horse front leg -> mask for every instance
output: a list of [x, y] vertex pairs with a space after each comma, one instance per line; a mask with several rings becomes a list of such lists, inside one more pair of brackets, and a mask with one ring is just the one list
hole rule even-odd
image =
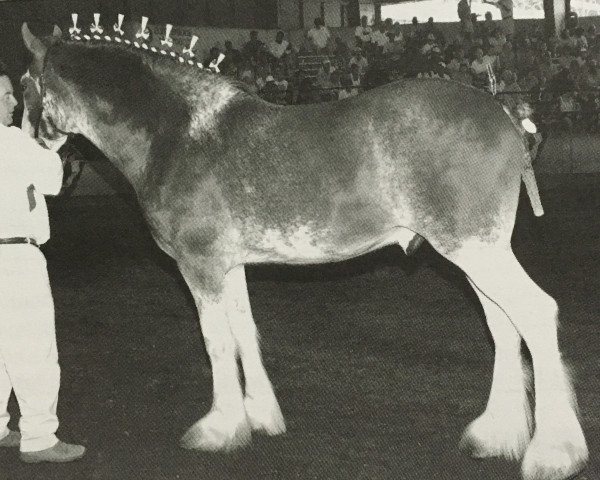
[[244, 266], [240, 265], [228, 272], [226, 286], [227, 292], [229, 324], [237, 347], [244, 373], [245, 387], [245, 395], [244, 402], [247, 415], [253, 430], [263, 432], [269, 435], [285, 433], [285, 423], [272, 386], [262, 361], [259, 344], [259, 336], [252, 315], [248, 294]]
[[182, 273], [191, 291], [197, 307], [206, 349], [211, 361], [213, 378], [213, 403], [210, 412], [191, 427], [181, 439], [181, 445], [185, 448], [213, 451], [229, 451], [247, 444], [251, 441], [251, 428], [246, 413], [238, 372], [235, 341], [228, 321], [227, 310], [231, 289], [229, 276], [223, 276], [208, 270], [206, 262], [200, 272], [182, 267]]

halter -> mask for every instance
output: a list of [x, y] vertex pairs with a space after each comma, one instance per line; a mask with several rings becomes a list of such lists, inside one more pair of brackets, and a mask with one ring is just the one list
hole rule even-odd
[[[39, 128], [42, 121], [43, 112], [44, 108], [44, 100], [46, 93], [46, 88], [44, 76], [44, 73], [46, 69], [48, 56], [48, 51], [43, 60], [41, 72], [39, 77], [40, 89], [41, 109], [40, 116], [35, 127], [35, 137], [39, 137]], [[52, 128], [57, 132], [62, 135], [68, 136], [69, 132], [64, 131], [60, 129], [52, 122]]]

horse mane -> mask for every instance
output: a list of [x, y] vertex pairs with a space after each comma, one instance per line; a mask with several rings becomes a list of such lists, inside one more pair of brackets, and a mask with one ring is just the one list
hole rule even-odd
[[165, 133], [180, 129], [184, 130], [189, 126], [194, 107], [211, 92], [228, 91], [234, 97], [246, 98], [249, 94], [243, 83], [209, 71], [174, 60], [170, 57], [115, 43], [60, 41], [50, 47], [47, 56], [47, 68], [78, 91], [84, 101], [92, 103], [100, 100], [114, 106], [110, 113], [112, 123], [123, 122], [135, 127], [142, 127], [156, 133]]

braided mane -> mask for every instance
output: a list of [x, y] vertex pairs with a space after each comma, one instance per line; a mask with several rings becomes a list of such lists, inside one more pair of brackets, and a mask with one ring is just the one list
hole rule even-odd
[[105, 42], [85, 42], [68, 40], [59, 42], [49, 48], [47, 58], [48, 74], [55, 75], [77, 91], [78, 96], [87, 102], [94, 103], [100, 100], [115, 106], [111, 111], [112, 121], [122, 121], [153, 131], [171, 130], [175, 124], [188, 125], [194, 109], [203, 102], [210, 102], [211, 96], [225, 93], [233, 97], [244, 97], [248, 95], [242, 83], [221, 75], [183, 63], [169, 57], [125, 45]]

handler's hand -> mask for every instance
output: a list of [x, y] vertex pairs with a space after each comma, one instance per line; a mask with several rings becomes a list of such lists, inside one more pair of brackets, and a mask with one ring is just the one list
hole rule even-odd
[[56, 140], [45, 140], [40, 137], [35, 138], [38, 144], [45, 148], [56, 152], [65, 144], [68, 139], [68, 135], [65, 135], [60, 138]]

